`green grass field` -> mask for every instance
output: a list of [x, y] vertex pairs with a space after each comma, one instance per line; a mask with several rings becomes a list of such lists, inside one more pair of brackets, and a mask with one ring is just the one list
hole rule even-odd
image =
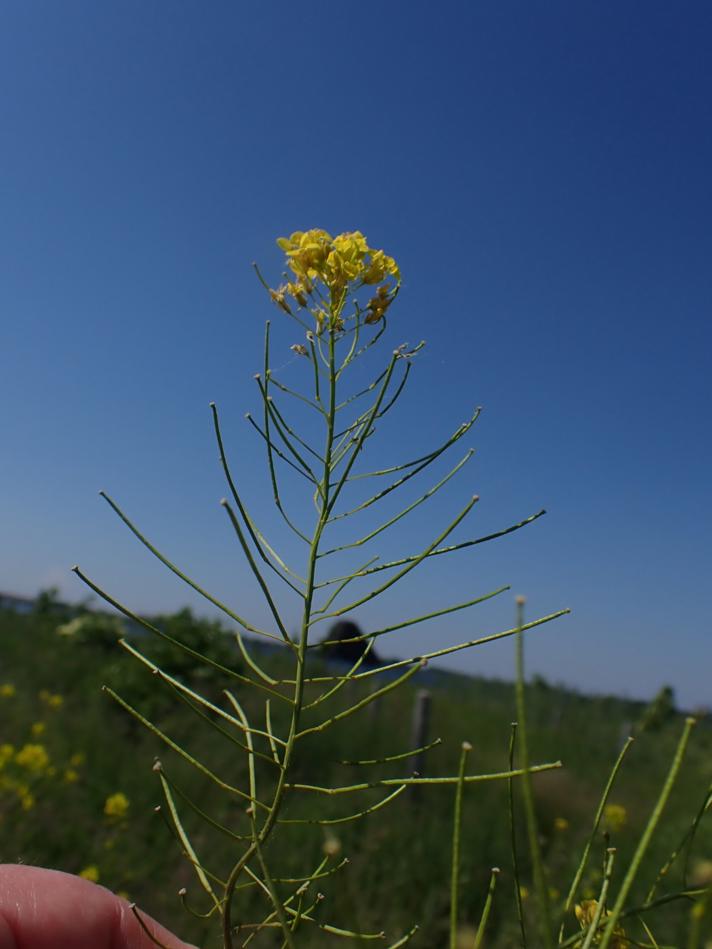
[[[0, 860], [43, 865], [96, 877], [202, 947], [218, 946], [213, 926], [183, 910], [177, 892], [186, 886], [189, 909], [199, 914], [208, 910], [190, 867], [156, 806], [163, 800], [153, 764], [159, 755], [167, 775], [197, 806], [233, 833], [247, 833], [244, 807], [128, 716], [99, 687], [108, 685], [150, 717], [169, 736], [199, 750], [214, 772], [231, 785], [245, 788], [244, 756], [104, 634], [77, 639], [56, 634], [61, 619], [51, 614], [22, 616], [2, 611], [0, 625]], [[281, 824], [269, 844], [272, 864], [284, 878], [299, 878], [328, 856], [317, 918], [364, 931], [385, 930], [391, 942], [417, 922], [421, 929], [409, 945], [441, 949], [447, 945], [453, 797], [452, 787], [425, 788], [417, 795], [412, 788], [358, 824]], [[486, 773], [506, 770], [515, 696], [512, 684], [426, 671], [403, 688], [301, 745], [292, 780], [332, 786], [408, 774], [409, 759], [362, 767], [340, 763], [346, 760], [381, 758], [409, 748], [413, 702], [418, 689], [428, 687], [433, 698], [430, 738], [443, 740], [426, 754], [425, 775], [456, 773], [462, 740], [472, 742], [471, 770]], [[532, 763], [562, 760], [563, 767], [534, 777], [537, 811], [553, 906], [560, 907], [572, 879], [604, 784], [627, 733], [643, 720], [643, 705], [613, 698], [587, 697], [538, 682], [527, 688]], [[462, 946], [471, 946], [493, 865], [501, 868], [486, 946], [520, 946], [514, 900], [507, 781], [491, 781], [465, 787], [461, 885]], [[618, 848], [617, 865], [625, 867], [655, 802], [681, 732], [684, 717], [675, 711], [636, 737], [609, 800], [625, 809], [625, 820], [610, 827], [610, 842], [599, 832], [580, 896], [597, 896], [606, 843]], [[704, 719], [696, 726], [681, 772], [634, 889], [632, 903], [642, 902], [659, 870], [682, 837], [712, 784], [712, 729]], [[383, 799], [383, 790], [366, 790], [355, 795], [289, 800], [283, 815], [287, 820], [313, 817], [336, 819]], [[686, 882], [704, 881], [705, 861], [712, 860], [712, 818], [701, 822], [691, 850], [682, 855], [661, 884], [657, 895], [678, 892]], [[231, 865], [235, 841], [188, 808], [184, 818], [198, 852], [219, 878]], [[142, 637], [134, 641], [172, 674], [218, 702], [226, 682], [220, 673], [193, 672], [191, 664]], [[691, 904], [681, 898], [645, 914], [659, 946], [685, 946]], [[202, 636], [223, 662], [241, 668], [238, 650], [210, 624], [193, 624], [188, 613], [162, 619], [163, 625], [178, 637]], [[531, 888], [519, 794], [516, 787], [525, 915], [531, 913]], [[352, 944], [316, 930], [305, 930], [300, 947]], [[265, 900], [256, 887], [245, 887], [236, 904], [259, 911]], [[279, 650], [260, 658], [275, 678], [288, 669]], [[652, 945], [638, 922], [626, 928], [633, 943]], [[251, 942], [254, 947], [281, 945], [269, 929]], [[244, 692], [251, 722], [260, 716], [253, 691]], [[114, 815], [105, 813], [107, 798], [123, 794], [129, 807], [114, 799]], [[269, 761], [260, 761], [258, 779], [270, 780]], [[369, 686], [349, 683], [351, 701]], [[573, 913], [567, 914], [566, 933], [579, 930]], [[275, 729], [278, 734], [284, 709], [273, 707]], [[242, 698], [239, 683], [229, 686]]]

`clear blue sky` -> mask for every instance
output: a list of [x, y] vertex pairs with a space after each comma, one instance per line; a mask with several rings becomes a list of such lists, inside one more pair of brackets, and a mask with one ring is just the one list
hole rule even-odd
[[[532, 634], [528, 647], [529, 669], [588, 690], [647, 696], [669, 681], [684, 704], [710, 703], [710, 402], [712, 211], [712, 9], [708, 3], [529, 3], [413, 2], [342, 4], [5, 1], [0, 18], [0, 286], [1, 340], [0, 588], [27, 594], [55, 582], [70, 600], [85, 595], [69, 568], [75, 562], [136, 610], [160, 610], [198, 601], [140, 547], [96, 494], [106, 488], [174, 559], [259, 623], [267, 616], [217, 503], [225, 492], [212, 439], [208, 401], [217, 400], [244, 494], [274, 536], [276, 529], [260, 448], [242, 415], [259, 404], [252, 375], [259, 367], [264, 319], [273, 317], [284, 370], [297, 382], [300, 370], [288, 349], [296, 334], [265, 298], [249, 266], [254, 258], [276, 279], [281, 263], [273, 238], [299, 228], [360, 229], [400, 260], [405, 282], [390, 323], [389, 344], [428, 340], [396, 422], [372, 449], [385, 464], [430, 447], [481, 403], [486, 409], [468, 441], [478, 451], [468, 468], [403, 531], [383, 541], [384, 557], [426, 544], [473, 490], [482, 498], [458, 540], [508, 525], [545, 506], [550, 514], [518, 534], [413, 572], [410, 583], [354, 617], [368, 627], [512, 583], [512, 593], [480, 609], [396, 635], [382, 650], [398, 656], [511, 626], [514, 593], [527, 594], [529, 617], [568, 605], [574, 613]], [[513, 667], [510, 641], [450, 659], [451, 666], [507, 678]]]

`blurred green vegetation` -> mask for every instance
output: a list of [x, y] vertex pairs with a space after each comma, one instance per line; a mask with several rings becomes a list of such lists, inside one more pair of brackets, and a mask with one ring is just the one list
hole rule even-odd
[[[102, 693], [101, 684], [115, 690], [170, 737], [199, 752], [223, 780], [245, 789], [244, 755], [184, 703], [173, 690], [115, 644], [125, 627], [106, 614], [67, 615], [46, 596], [32, 616], [0, 611], [0, 858], [84, 873], [133, 900], [189, 940], [205, 948], [219, 945], [213, 925], [184, 912], [177, 892], [186, 886], [189, 906], [200, 914], [209, 908], [157, 807], [163, 799], [152, 765], [159, 755], [167, 775], [201, 808], [236, 834], [248, 832], [243, 801], [224, 793]], [[562, 906], [607, 777], [627, 734], [637, 734], [610, 799], [618, 808], [598, 837], [580, 896], [597, 896], [605, 846], [618, 847], [616, 880], [624, 872], [669, 767], [684, 719], [665, 690], [650, 707], [612, 697], [587, 697], [537, 678], [526, 688], [532, 763], [561, 760], [564, 767], [534, 777], [542, 844], [554, 906]], [[365, 931], [385, 930], [391, 941], [417, 922], [421, 931], [408, 945], [430, 949], [447, 945], [453, 788], [437, 787], [415, 794], [412, 789], [358, 824], [281, 824], [268, 844], [272, 864], [284, 878], [308, 875], [327, 853], [332, 868], [348, 857], [348, 864], [322, 880], [318, 919]], [[473, 743], [468, 768], [481, 773], [505, 771], [515, 694], [511, 684], [425, 670], [405, 686], [323, 733], [301, 741], [292, 781], [331, 786], [409, 774], [409, 759], [366, 767], [343, 764], [344, 760], [380, 758], [409, 749], [414, 695], [427, 687], [433, 696], [430, 736], [443, 742], [426, 754], [425, 774], [456, 773], [462, 740]], [[502, 949], [519, 945], [514, 899], [506, 781], [491, 781], [465, 787], [461, 883], [463, 945], [471, 946], [493, 865], [501, 870], [486, 946]], [[697, 726], [677, 784], [634, 891], [633, 902], [641, 902], [665, 860], [684, 834], [712, 782], [712, 728], [704, 717]], [[229, 687], [245, 706], [251, 721], [264, 721], [264, 697], [216, 668], [196, 667], [189, 656], [150, 636], [132, 635], [130, 641], [167, 672], [225, 708], [222, 690]], [[200, 620], [186, 610], [150, 620], [169, 634], [235, 671], [246, 671], [237, 646], [215, 621]], [[340, 817], [369, 806], [384, 796], [382, 789], [355, 794], [289, 799], [282, 817]], [[185, 824], [202, 859], [218, 877], [229, 872], [236, 843], [184, 807]], [[661, 885], [659, 894], [681, 890], [685, 866], [688, 882], [702, 882], [712, 859], [712, 815], [702, 821], [690, 852], [676, 863]], [[691, 904], [680, 899], [646, 915], [660, 945], [685, 946]], [[260, 663], [275, 677], [290, 675], [289, 659], [280, 648], [260, 653]], [[269, 911], [256, 887], [241, 889], [237, 905], [258, 916]], [[524, 827], [518, 815], [517, 832], [521, 842], [525, 914], [531, 902]], [[315, 930], [304, 930], [299, 945], [307, 947], [349, 943]], [[374, 688], [377, 676], [347, 685], [337, 707]], [[250, 943], [257, 949], [281, 944], [269, 930]], [[271, 702], [277, 735], [286, 722], [286, 708]], [[259, 761], [258, 781], [275, 779], [269, 761]], [[629, 923], [629, 936], [650, 945], [640, 925]], [[568, 915], [567, 933], [579, 930], [573, 914]]]

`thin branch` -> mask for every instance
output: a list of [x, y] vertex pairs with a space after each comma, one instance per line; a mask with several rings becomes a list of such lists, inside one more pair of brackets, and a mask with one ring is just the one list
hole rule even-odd
[[[496, 532], [471, 540], [437, 549], [428, 554], [429, 557], [450, 553], [506, 536], [532, 523], [548, 512], [543, 509], [518, 523]], [[317, 589], [348, 579], [355, 579], [361, 576], [367, 576], [386, 569], [391, 569], [411, 562], [416, 556], [410, 556], [382, 564], [345, 577], [341, 576], [316, 584]]]
[[259, 629], [240, 616], [214, 597], [184, 573], [170, 561], [143, 535], [105, 491], [100, 491], [99, 493], [119, 517], [129, 528], [137, 538], [155, 557], [184, 582], [249, 632], [274, 638], [264, 631]]
[[365, 544], [396, 523], [435, 494], [442, 487], [468, 462], [474, 453], [474, 449], [470, 449], [459, 463], [438, 482], [417, 499], [387, 521], [358, 540], [332, 548], [320, 554], [322, 558], [337, 552], [355, 548]]
[[268, 587], [253, 557], [241, 528], [238, 520], [226, 499], [222, 499], [220, 503], [226, 510], [249, 565], [263, 593], [270, 610], [284, 641], [288, 644], [291, 649], [295, 648], [278, 611]]
[[291, 581], [280, 572], [265, 554], [266, 549], [283, 570], [304, 584], [303, 579], [291, 571], [263, 536], [249, 515], [240, 497], [229, 467], [223, 443], [216, 403], [211, 402], [210, 406], [213, 417], [214, 428], [219, 450], [221, 463], [231, 494], [257, 550], [263, 561], [303, 599], [303, 593]]
[[319, 643], [313, 644], [308, 648], [367, 641], [400, 629], [412, 626], [425, 621], [474, 606], [493, 598], [512, 588], [508, 584], [493, 591], [471, 600], [410, 619], [379, 630], [354, 637], [336, 640], [323, 640]]
[[387, 581], [360, 598], [347, 605], [329, 613], [321, 615], [315, 622], [319, 622], [325, 619], [342, 615], [353, 610], [384, 592], [420, 564], [460, 523], [479, 500], [479, 496], [474, 495], [467, 503], [450, 524], [440, 533], [436, 539], [419, 554], [411, 559], [405, 567]]

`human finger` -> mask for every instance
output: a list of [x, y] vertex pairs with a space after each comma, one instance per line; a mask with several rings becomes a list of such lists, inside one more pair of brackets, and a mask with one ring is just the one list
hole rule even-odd
[[[57, 949], [65, 946], [74, 949], [155, 949], [156, 943], [144, 930], [132, 911], [129, 903], [102, 887], [81, 878], [58, 871], [19, 865], [0, 865], [0, 949]], [[148, 916], [141, 913], [141, 920], [153, 937], [169, 949], [193, 949]]]

